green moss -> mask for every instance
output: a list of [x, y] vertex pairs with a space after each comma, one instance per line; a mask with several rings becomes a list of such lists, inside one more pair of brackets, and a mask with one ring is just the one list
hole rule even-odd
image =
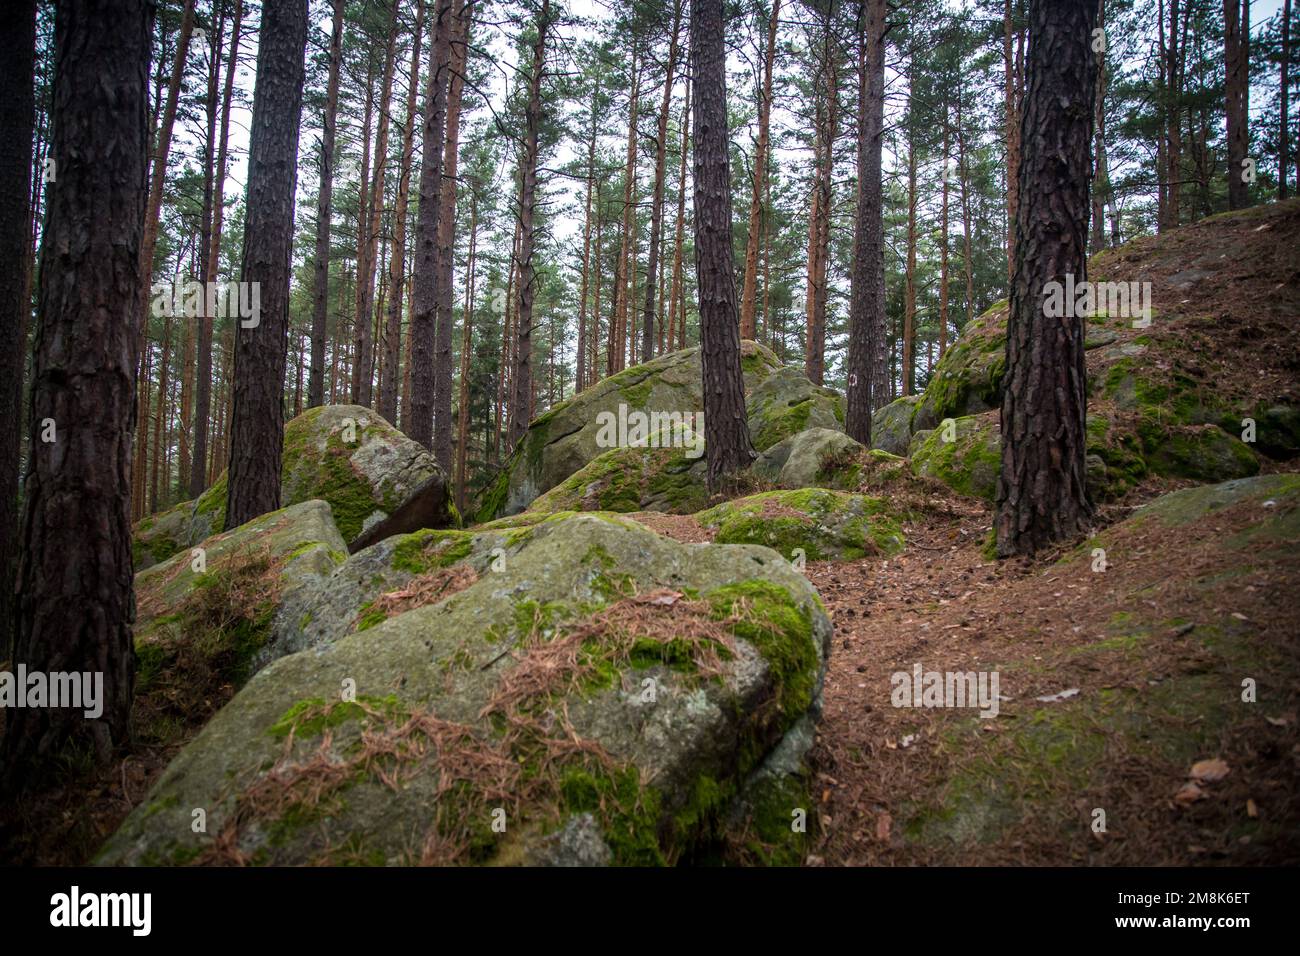
[[367, 601], [359, 610], [355, 630], [359, 632], [375, 627], [387, 620], [388, 616], [386, 612], [373, 608], [373, 601]]
[[509, 491], [510, 468], [509, 463], [489, 484], [481, 494], [478, 507], [475, 513], [475, 521], [480, 522], [490, 522], [497, 518], [504, 509]]
[[[954, 419], [952, 425], [942, 422], [922, 440], [912, 456], [913, 469], [917, 474], [935, 478], [962, 494], [993, 501], [1001, 464], [1001, 451], [997, 433], [990, 425], [973, 416]], [[949, 429], [954, 433], [954, 441], [943, 440]]]
[[[904, 545], [904, 537], [897, 522], [883, 514], [885, 505], [881, 499], [818, 488], [766, 492], [723, 504], [696, 515], [701, 526], [717, 528], [716, 543], [766, 544], [791, 560], [796, 549], [802, 549], [809, 560], [853, 560], [875, 553], [896, 554]], [[799, 514], [767, 513], [768, 503]]]
[[266, 731], [271, 737], [286, 738], [291, 732], [298, 739], [320, 736], [326, 729], [336, 728], [349, 721], [362, 721], [368, 719], [368, 710], [377, 710], [387, 719], [395, 719], [403, 714], [403, 708], [396, 696], [375, 697], [362, 695], [355, 702], [339, 701], [329, 703], [322, 697], [305, 698], [296, 702]]
[[647, 376], [641, 381], [634, 384], [620, 384], [618, 388], [620, 395], [631, 409], [644, 409], [650, 397], [654, 384], [653, 377]]
[[663, 866], [668, 862], [661, 847], [659, 832], [662, 802], [657, 790], [641, 786], [639, 769], [631, 767], [608, 772], [593, 771], [585, 767], [574, 767], [566, 770], [559, 785], [560, 805], [563, 815], [588, 812], [602, 822], [603, 835], [612, 852], [614, 864], [626, 866]]
[[401, 540], [393, 548], [392, 567], [396, 570], [418, 575], [449, 566], [467, 557], [472, 552], [474, 535], [470, 532], [450, 529], [440, 530], [426, 529], [402, 536]]
[[778, 408], [766, 408], [760, 418], [761, 426], [753, 439], [754, 450], [762, 451], [799, 432], [805, 430], [816, 401], [813, 397], [802, 402]]
[[812, 702], [818, 672], [819, 658], [810, 611], [802, 606], [787, 589], [767, 581], [752, 580], [724, 586], [706, 593], [714, 618], [725, 619], [739, 613], [744, 618], [733, 625], [733, 633], [755, 647], [765, 660], [771, 672], [779, 709], [784, 716], [782, 731], [809, 708]]
[[[761, 780], [747, 790], [745, 796], [749, 810], [743, 847], [749, 859], [767, 866], [800, 866], [806, 858], [810, 840], [810, 829], [816, 817], [814, 803], [806, 781], [802, 776], [782, 775]], [[793, 829], [797, 811], [803, 811], [806, 830], [801, 833]]]
[[223, 471], [214, 484], [205, 491], [197, 500], [195, 506], [195, 515], [212, 516], [211, 528], [215, 531], [219, 531], [223, 526], [228, 493], [228, 475]]

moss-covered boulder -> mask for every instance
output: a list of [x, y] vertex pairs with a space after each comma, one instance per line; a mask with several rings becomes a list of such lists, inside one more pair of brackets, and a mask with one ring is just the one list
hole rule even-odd
[[1140, 437], [1131, 429], [1119, 426], [1111, 416], [1099, 411], [1088, 413], [1086, 425], [1086, 453], [1092, 466], [1088, 474], [1088, 491], [1095, 501], [1116, 500], [1137, 485], [1149, 473]]
[[[698, 347], [667, 354], [644, 364], [625, 369], [546, 411], [532, 422], [499, 475], [480, 495], [474, 519], [481, 522], [520, 512], [540, 496], [612, 448], [639, 444], [631, 427], [625, 436], [611, 435], [610, 426], [624, 422], [638, 429], [644, 423], [645, 439], [639, 443], [649, 446], [648, 437], [683, 423], [692, 428], [703, 409], [701, 356]], [[741, 343], [743, 380], [748, 394], [781, 365], [770, 349], [746, 340]], [[643, 423], [627, 421], [628, 413], [645, 413], [648, 419]]]
[[938, 363], [916, 407], [911, 423], [911, 433], [935, 428], [943, 419], [970, 416], [1000, 407], [1002, 382], [1005, 372], [1006, 326], [1008, 307], [1005, 301], [995, 305], [966, 326]]
[[[1245, 506], [1255, 510], [1251, 527], [1266, 528], [1268, 536], [1280, 541], [1300, 542], [1300, 474], [1272, 474], [1232, 480], [1217, 484], [1192, 487], [1164, 495], [1138, 508], [1133, 517], [1140, 520], [1158, 520], [1161, 524], [1171, 527], [1186, 525], [1228, 508]], [[1223, 541], [1230, 547], [1239, 545]]]
[[696, 515], [700, 526], [717, 529], [715, 540], [720, 543], [747, 543], [767, 545], [793, 561], [801, 550], [806, 560], [852, 560], [869, 555], [898, 553], [904, 546], [904, 535], [882, 499], [826, 489], [808, 489], [766, 492], [726, 502]]
[[[310, 651], [290, 655], [261, 670], [177, 757], [97, 857], [104, 864], [257, 863], [661, 864], [710, 857], [731, 826], [761, 843], [770, 860], [785, 860], [775, 843], [793, 838], [789, 824], [799, 809], [813, 815], [806, 787], [799, 787], [802, 752], [812, 740], [805, 719], [817, 712], [832, 628], [813, 588], [790, 564], [767, 548], [679, 544], [628, 521], [581, 515], [540, 523], [502, 567], [438, 604], [419, 607]], [[777, 777], [784, 800], [746, 799], [744, 785], [762, 775], [765, 765]], [[206, 832], [194, 832], [195, 808], [205, 810]]]
[[[285, 425], [280, 502], [288, 506], [315, 499], [329, 502], [339, 532], [347, 542], [400, 507], [415, 490], [442, 473], [432, 455], [370, 409], [349, 404], [311, 408]], [[137, 571], [196, 544], [223, 528], [227, 495], [227, 477], [225, 473], [197, 500], [180, 504], [166, 512], [139, 522], [132, 533]], [[446, 508], [440, 510], [449, 526], [459, 521], [447, 490], [444, 495]]]
[[[1288, 461], [1300, 456], [1300, 407], [1274, 404], [1265, 404], [1257, 409], [1252, 417], [1255, 421], [1255, 448], [1276, 460]], [[1242, 423], [1229, 421], [1226, 425], [1230, 431]]]
[[832, 389], [816, 386], [798, 369], [786, 366], [775, 370], [747, 394], [748, 425], [753, 448], [761, 452], [791, 436], [808, 429], [843, 430], [844, 412], [842, 395]]
[[[518, 515], [474, 530], [426, 529], [407, 534], [391, 536], [356, 553], [327, 575], [289, 593], [282, 602], [265, 655], [269, 659], [328, 644], [350, 633], [367, 630], [392, 617], [418, 607], [439, 603], [488, 573], [497, 571], [529, 538], [535, 525], [566, 520], [577, 512], [571, 510], [550, 514]], [[610, 512], [601, 512], [597, 516], [610, 521], [619, 520]], [[527, 516], [537, 520], [522, 521]]]
[[708, 504], [707, 463], [695, 447], [631, 447], [613, 449], [601, 455], [531, 503], [527, 511], [537, 513], [595, 510], [617, 512], [654, 511], [681, 514], [693, 513]]
[[327, 502], [312, 500], [264, 515], [238, 528], [214, 536], [135, 575], [136, 617], [135, 645], [140, 664], [137, 692], [145, 694], [155, 682], [185, 683], [199, 672], [202, 680], [239, 685], [265, 661], [278, 611], [288, 596], [328, 577], [346, 557], [346, 545], [335, 526]]
[[824, 428], [809, 428], [783, 440], [760, 454], [750, 469], [759, 478], [786, 489], [797, 489], [809, 487], [831, 487], [851, 490], [856, 488], [855, 473], [849, 475], [849, 470], [854, 469], [857, 455], [865, 451], [863, 446], [843, 432]]
[[960, 493], [992, 501], [995, 497], [1001, 462], [999, 414], [995, 412], [977, 416], [967, 416], [941, 421], [936, 429], [915, 434], [910, 454], [914, 474], [937, 479]]
[[900, 398], [876, 410], [872, 417], [871, 447], [882, 450], [895, 455], [906, 456], [913, 432], [912, 422], [918, 405], [924, 397], [920, 394]]
[[1214, 424], [1195, 426], [1154, 427], [1144, 430], [1144, 442], [1147, 448], [1146, 462], [1149, 469], [1159, 475], [1211, 482], [1216, 482], [1255, 475], [1260, 469], [1259, 460], [1249, 447]]

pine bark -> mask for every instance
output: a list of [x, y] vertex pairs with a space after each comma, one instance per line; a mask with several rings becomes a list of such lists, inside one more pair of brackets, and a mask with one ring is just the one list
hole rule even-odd
[[[1281, 43], [1279, 125], [1278, 198], [1282, 200], [1288, 199], [1289, 153], [1290, 128], [1289, 119], [1289, 79], [1290, 57], [1289, 43], [1291, 10], [1291, 0], [1285, 0], [1283, 11]], [[1296, 186], [1300, 190], [1300, 182]]]
[[1248, 141], [1249, 79], [1249, 0], [1224, 0], [1225, 38], [1225, 79], [1228, 162], [1228, 209], [1241, 209], [1249, 205], [1249, 190], [1243, 174], [1247, 158]]
[[[39, 782], [38, 769], [69, 749], [92, 750], [101, 763], [128, 740], [135, 667], [132, 632], [135, 613], [131, 540], [132, 438], [136, 425], [135, 380], [147, 291], [142, 256], [149, 143], [148, 97], [154, 4], [145, 0], [61, 3], [55, 13], [55, 74], [51, 115], [56, 180], [48, 184], [29, 413], [30, 455], [24, 493], [17, 595], [17, 634], [13, 663], [38, 672], [91, 672], [103, 675], [102, 715], [87, 720], [80, 709], [60, 707], [22, 707], [8, 710], [0, 760], [4, 789], [17, 790]], [[12, 34], [20, 44], [26, 31], [25, 20]]]
[[453, 342], [454, 328], [453, 305], [453, 284], [460, 110], [467, 50], [467, 29], [471, 12], [470, 5], [462, 0], [452, 21], [450, 67], [442, 186], [440, 198], [439, 242], [439, 281], [434, 386], [434, 456], [447, 475], [452, 471], [452, 400], [454, 365]]
[[21, 441], [20, 413], [25, 356], [25, 330], [30, 310], [28, 268], [31, 219], [33, 138], [35, 131], [35, 84], [36, 0], [16, 0], [0, 9], [0, 129], [6, 132], [0, 139], [0, 261], [10, 266], [0, 271], [0, 661], [9, 660], [14, 634], [15, 593], [14, 588], [18, 549], [19, 464]]
[[517, 289], [515, 377], [509, 434], [510, 445], [517, 443], [527, 429], [531, 417], [533, 398], [532, 352], [533, 310], [535, 295], [535, 267], [534, 263], [536, 184], [541, 113], [541, 86], [545, 61], [547, 35], [551, 25], [549, 0], [542, 0], [529, 80], [529, 99], [525, 114], [525, 133], [521, 163], [519, 279]]
[[477, 185], [471, 191], [470, 231], [467, 268], [466, 291], [464, 310], [458, 403], [458, 435], [456, 447], [456, 464], [455, 481], [457, 507], [463, 514], [467, 503], [466, 493], [469, 429], [469, 367], [472, 348], [472, 320], [474, 309], [474, 293], [477, 241], [478, 207]]
[[849, 351], [847, 363], [846, 432], [855, 439], [870, 448], [872, 412], [888, 388], [885, 373], [885, 314], [883, 204], [881, 157], [884, 110], [884, 55], [886, 0], [859, 0], [859, 42], [866, 46], [859, 78], [857, 164], [858, 182], [849, 320]]
[[[598, 90], [592, 93], [590, 123], [587, 144], [587, 172], [585, 186], [583, 246], [575, 368], [575, 393], [581, 392], [587, 385], [586, 356], [588, 339], [587, 328], [587, 309], [590, 275], [592, 270], [591, 251], [595, 150], [597, 134], [597, 103], [600, 95]], [[597, 271], [600, 265], [596, 262]]]
[[389, 293], [383, 333], [383, 350], [377, 411], [388, 421], [395, 424], [398, 419], [398, 396], [400, 380], [402, 297], [401, 292], [405, 281], [406, 226], [414, 148], [414, 133], [417, 114], [419, 75], [425, 7], [425, 0], [418, 0], [407, 87], [406, 116], [399, 170], [399, 178], [394, 211], [392, 249], [389, 259]]
[[627, 145], [621, 238], [611, 295], [611, 315], [607, 361], [609, 375], [622, 369], [626, 366], [627, 292], [629, 262], [634, 262], [634, 255], [629, 253], [629, 245], [634, 242], [635, 186], [637, 149], [638, 145], [637, 120], [639, 105], [640, 69], [637, 55], [634, 50]]
[[1016, 241], [1019, 252], [1010, 299], [1005, 387], [1001, 413], [1002, 456], [995, 517], [998, 554], [1004, 556], [1032, 553], [1073, 538], [1085, 530], [1091, 517], [1085, 482], [1086, 403], [1084, 317], [1048, 317], [1046, 283], [1087, 280], [1087, 228], [1089, 212], [1090, 152], [1097, 63], [1089, 44], [1097, 16], [1097, 5], [1033, 2], [1030, 8], [1030, 47], [1022, 126], [1022, 152]]
[[453, 0], [437, 0], [433, 39], [430, 48], [422, 147], [423, 153], [419, 191], [420, 202], [416, 224], [409, 362], [411, 374], [410, 416], [402, 426], [408, 437], [433, 450], [433, 435], [436, 322], [440, 275], [438, 239], [449, 83]]
[[754, 458], [746, 417], [734, 268], [728, 126], [727, 121], [723, 0], [691, 0], [690, 37], [692, 72], [696, 86], [694, 121], [694, 220], [702, 351], [707, 481], [711, 491], [718, 490], [724, 477], [748, 466]]
[[308, 16], [307, 0], [279, 0], [263, 4], [249, 152], [247, 203], [241, 282], [259, 284], [260, 312], [256, 326], [236, 321], [229, 448], [230, 452], [226, 530], [279, 508], [283, 431], [283, 392], [287, 358], [289, 301], [297, 167]]
[[677, 213], [674, 243], [674, 257], [668, 321], [668, 349], [672, 351], [674, 326], [679, 325], [677, 348], [684, 348], [685, 308], [680, 304], [683, 294], [682, 270], [685, 227], [685, 208], [691, 85], [689, 75], [686, 82], [685, 98], [681, 116], [681, 139], [679, 161], [679, 183]]

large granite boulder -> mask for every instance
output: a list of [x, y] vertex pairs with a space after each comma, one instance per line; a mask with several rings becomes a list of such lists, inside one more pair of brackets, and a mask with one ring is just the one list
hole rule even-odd
[[[275, 661], [257, 673], [181, 752], [97, 857], [104, 864], [261, 863], [661, 864], [708, 857], [729, 829], [761, 843], [770, 862], [798, 862], [803, 836], [789, 825], [801, 813], [815, 818], [802, 763], [818, 709], [832, 627], [813, 588], [785, 559], [763, 547], [679, 544], [627, 520], [596, 514], [541, 520], [516, 539], [498, 564], [452, 595]], [[457, 539], [428, 548], [435, 561], [466, 546]], [[474, 562], [474, 539], [459, 560]]]
[[[681, 425], [694, 429], [703, 410], [701, 354], [698, 347], [671, 353], [622, 371], [556, 405], [533, 421], [497, 478], [481, 493], [475, 519], [482, 522], [523, 511], [538, 497], [612, 449], [639, 445], [650, 447], [649, 438]], [[748, 395], [781, 366], [770, 349], [749, 341], [741, 342], [743, 381]]]
[[[331, 405], [310, 409], [286, 424], [283, 451], [281, 501], [284, 507], [315, 499], [329, 502], [339, 534], [350, 542], [370, 526], [389, 517], [419, 489], [424, 499], [424, 517], [436, 527], [459, 524], [446, 479], [432, 455], [370, 409], [354, 405]], [[133, 549], [137, 572], [201, 541], [223, 529], [227, 494], [227, 477], [225, 473], [196, 501], [184, 502], [163, 513], [141, 520], [133, 530]], [[430, 506], [432, 498], [440, 499], [442, 505]], [[441, 482], [441, 492], [428, 486]]]

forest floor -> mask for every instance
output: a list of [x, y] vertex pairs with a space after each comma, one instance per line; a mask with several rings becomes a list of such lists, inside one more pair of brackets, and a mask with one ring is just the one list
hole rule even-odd
[[[1206, 521], [1178, 527], [1120, 524], [1133, 508], [1179, 484], [1155, 479], [1096, 515], [1107, 553], [1107, 569], [1096, 573], [1090, 545], [1010, 562], [985, 556], [992, 511], [983, 502], [954, 494], [938, 483], [908, 476], [879, 492], [913, 518], [904, 524], [908, 548], [896, 557], [807, 564], [835, 628], [813, 764], [818, 814], [810, 865], [1293, 864], [1300, 862], [1300, 583], [1300, 556], [1293, 548], [1251, 568], [1221, 544], [1252, 521], [1242, 508], [1225, 508]], [[164, 743], [145, 743], [106, 769], [68, 768], [67, 782], [32, 800], [0, 806], [0, 856], [12, 863], [65, 865], [86, 863], [198, 727]], [[999, 714], [983, 720], [974, 709], [891, 707], [892, 676], [920, 663], [927, 672], [999, 672]], [[691, 517], [642, 512], [631, 517], [676, 540], [702, 543], [713, 536]], [[1260, 687], [1257, 705], [1237, 703], [1246, 676]], [[1105, 833], [1095, 830], [1096, 810], [1105, 811]]]
[[[1292, 549], [1249, 569], [1221, 543], [1259, 518], [1240, 507], [1185, 527], [1119, 526], [1104, 537], [1108, 568], [1095, 573], [1091, 546], [999, 563], [984, 554], [992, 511], [981, 502], [953, 495], [941, 486], [910, 480], [911, 488], [885, 497], [916, 505], [905, 552], [893, 558], [811, 563], [805, 568], [835, 624], [822, 716], [812, 760], [820, 829], [808, 862], [813, 865], [1037, 865], [1292, 864], [1300, 861], [1300, 600], [1300, 555]], [[892, 674], [911, 674], [917, 662], [928, 672], [999, 672], [999, 714], [983, 720], [975, 710], [891, 706]], [[1098, 532], [1179, 483], [1155, 480], [1097, 515]], [[689, 517], [639, 514], [635, 518], [680, 541], [706, 541], [711, 536]], [[1257, 704], [1241, 703], [1241, 681], [1249, 676], [1260, 689]], [[1104, 833], [1093, 827], [1103, 810]]]

